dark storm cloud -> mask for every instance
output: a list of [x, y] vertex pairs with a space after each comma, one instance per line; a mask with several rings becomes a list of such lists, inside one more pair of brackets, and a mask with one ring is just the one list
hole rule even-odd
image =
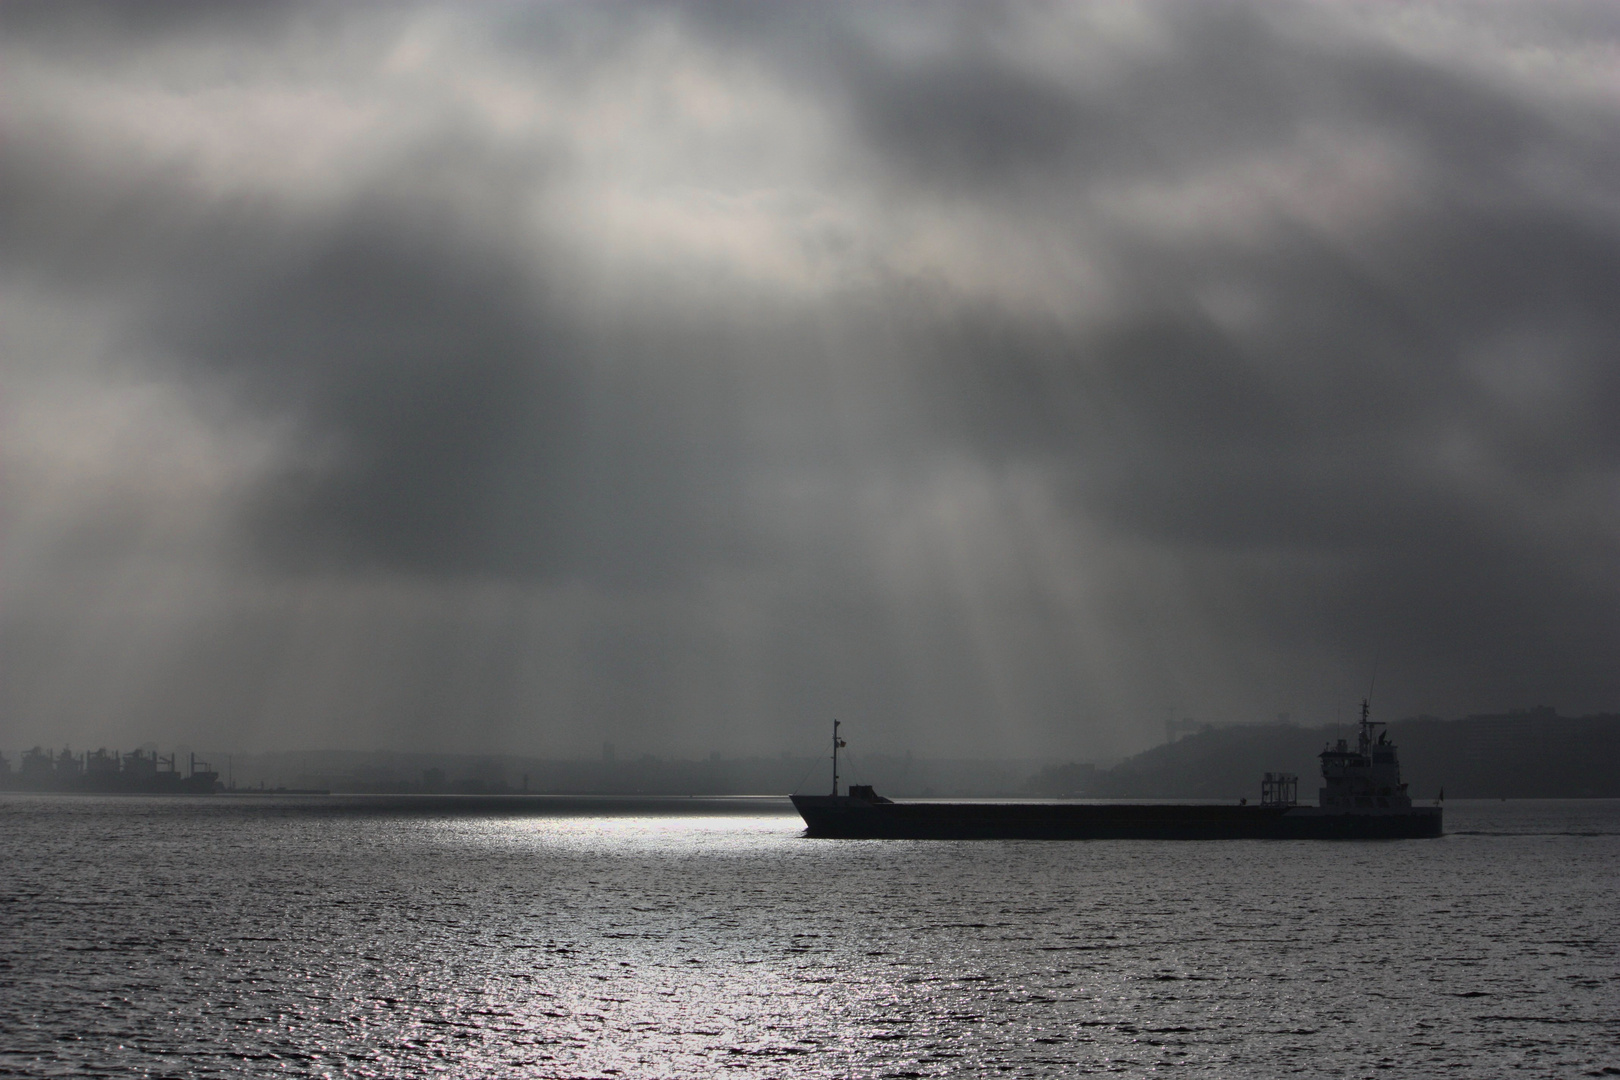
[[[1146, 6], [492, 7], [474, 12], [276, 7], [5, 9], [18, 101], [0, 168], [0, 236], [7, 279], [92, 317], [103, 342], [81, 377], [117, 403], [129, 378], [219, 405], [198, 421], [199, 458], [266, 441], [187, 498], [218, 513], [211, 566], [236, 581], [278, 580], [319, 606], [358, 581], [384, 591], [355, 607], [388, 611], [402, 589], [583, 590], [469, 620], [418, 611], [417, 644], [364, 660], [379, 683], [438, 671], [421, 725], [454, 727], [455, 697], [496, 718], [540, 711], [521, 658], [534, 640], [571, 641], [568, 710], [715, 736], [837, 693], [879, 703], [903, 732], [970, 731], [976, 715], [1023, 731], [1022, 746], [1061, 744], [1065, 727], [1128, 745], [1127, 727], [1198, 700], [1237, 719], [1386, 658], [1401, 706], [1443, 712], [1558, 701], [1613, 707], [1620, 463], [1620, 106], [1595, 57], [1620, 34], [1604, 6], [1561, 6], [1527, 29], [1512, 8], [1402, 22], [1346, 6], [1293, 9], [1230, 3]], [[251, 643], [319, 632], [263, 611], [177, 649], [173, 670], [243, 670], [239, 685], [276, 686]], [[47, 540], [59, 520], [108, 523], [111, 513], [43, 466], [21, 517]], [[29, 322], [41, 358], [79, 356], [39, 304]], [[1481, 41], [1534, 62], [1557, 61], [1542, 81], [1475, 50]], [[23, 393], [47, 419], [57, 397]], [[89, 456], [64, 434], [61, 461]]]
[[[312, 237], [296, 263], [254, 275], [153, 332], [196, 366], [240, 384], [259, 408], [287, 410], [333, 446], [330, 460], [314, 463], [266, 492], [253, 532], [288, 556], [377, 563], [426, 572], [514, 569], [557, 559], [559, 525], [537, 511], [563, 502], [576, 398], [564, 355], [570, 347], [566, 322], [547, 310], [546, 299], [522, 291], [522, 275], [486, 251], [460, 251], [454, 242], [385, 218], [343, 222]], [[526, 551], [513, 550], [513, 529], [523, 532]]]
[[[1008, 191], [1027, 196], [1017, 180], [1035, 172], [1070, 190], [1103, 176], [1161, 176], [1214, 159], [1234, 159], [1276, 147], [1318, 124], [1348, 130], [1359, 123], [1416, 143], [1469, 189], [1531, 155], [1548, 151], [1592, 169], [1614, 167], [1613, 114], [1606, 108], [1560, 116], [1537, 109], [1484, 71], [1440, 70], [1420, 57], [1393, 52], [1386, 42], [1348, 32], [1318, 9], [1268, 9], [1220, 3], [1155, 6], [1155, 43], [1130, 55], [1133, 42], [1123, 42], [1117, 71], [1101, 86], [1060, 67], [1022, 70], [1003, 45], [1029, 10], [997, 5], [941, 21], [954, 29], [917, 55], [886, 53], [860, 38], [840, 40], [825, 58], [861, 131], [877, 153], [903, 168], [907, 183], [956, 189], [970, 183], [984, 198]], [[1601, 20], [1610, 40], [1620, 32], [1610, 11]], [[1567, 120], [1597, 124], [1579, 134]]]
[[[1394, 211], [1395, 221], [1370, 255], [1278, 212], [1247, 237], [1197, 236], [1179, 244], [1112, 237], [1133, 296], [1120, 316], [1076, 332], [995, 312], [945, 334], [973, 375], [962, 412], [989, 425], [978, 432], [988, 449], [1047, 431], [1058, 441], [1085, 438], [1084, 425], [1042, 420], [1072, 380], [1082, 396], [1107, 398], [1147, 443], [1152, 465], [1192, 468], [1190, 488], [1206, 489], [1211, 454], [1274, 464], [1236, 483], [1299, 472], [1323, 479], [1347, 452], [1390, 482], [1421, 457], [1440, 428], [1459, 423], [1489, 444], [1494, 462], [1507, 470], [1607, 471], [1616, 465], [1613, 413], [1620, 328], [1611, 301], [1620, 282], [1620, 236], [1613, 213], [1613, 177], [1620, 174], [1620, 127], [1612, 110], [1532, 109], [1478, 74], [1440, 72], [1360, 38], [1303, 41], [1275, 30], [1244, 7], [1213, 5], [1173, 9], [1172, 47], [1100, 96], [980, 74], [992, 62], [981, 36], [969, 35], [910, 68], [882, 70], [883, 82], [856, 79], [856, 109], [875, 155], [901, 163], [908, 181], [956, 193], [963, 177], [1003, 184], [1034, 169], [1048, 175], [1053, 203], [1030, 199], [1033, 213], [1086, 209], [1078, 197], [1097, 179], [1078, 149], [1098, 145], [1101, 170], [1156, 178], [1188, 175], [1288, 141], [1307, 125], [1375, 130], [1417, 151], [1433, 190]], [[1507, 362], [1569, 392], [1552, 424], [1533, 404], [1491, 394], [1479, 384], [1473, 352], [1514, 341], [1535, 343]], [[1197, 306], [1198, 289], [1233, 282], [1266, 297], [1266, 324], [1236, 337]], [[1131, 160], [1128, 143], [1158, 147], [1153, 163]], [[1567, 178], [1575, 190], [1538, 186], [1536, 172]], [[1233, 514], [1261, 526], [1247, 499], [1238, 499]], [[1152, 469], [1141, 468], [1133, 482], [1152, 484]], [[1226, 523], [1200, 514], [1217, 533]]]
[[984, 198], [1024, 193], [1019, 181], [1043, 174], [1067, 185], [1083, 184], [1100, 176], [1141, 174], [1190, 157], [1237, 154], [1278, 136], [1305, 111], [1301, 103], [1276, 94], [1279, 83], [1307, 87], [1310, 57], [1282, 47], [1262, 21], [1241, 8], [1214, 12], [1194, 7], [1175, 13], [1174, 47], [1167, 56], [1142, 61], [1101, 94], [1067, 83], [1060, 72], [1021, 71], [993, 48], [1017, 10], [1003, 7], [960, 22], [947, 44], [916, 59], [902, 59], [852, 47], [838, 65], [859, 127], [877, 151], [903, 168], [906, 182], [974, 192]]
[[[586, 382], [590, 350], [578, 312], [555, 296], [567, 268], [542, 257], [539, 267], [517, 261], [496, 238], [460, 229], [422, 179], [452, 162], [478, 176], [473, 197], [502, 217], [519, 213], [507, 163], [460, 133], [448, 132], [401, 163], [402, 174], [336, 211], [301, 220], [244, 197], [199, 204], [181, 170], [159, 165], [145, 175], [111, 176], [38, 136], [0, 172], [11, 264], [72, 291], [149, 294], [130, 339], [149, 365], [224, 389], [237, 409], [291, 419], [313, 449], [252, 495], [245, 526], [253, 551], [290, 570], [354, 568], [456, 576], [592, 575], [609, 580], [658, 578], [675, 571], [683, 547], [723, 553], [739, 545], [711, 491], [739, 457], [722, 425], [675, 431], [683, 419], [648, 375], [647, 365], [689, 364], [689, 355], [726, 347], [720, 338], [671, 325], [637, 326], [641, 313], [625, 313], [613, 344], [627, 380], [612, 388]], [[614, 444], [591, 456], [584, 424], [605, 409]], [[525, 162], [525, 184], [545, 171]]]
[[[1307, 38], [1234, 6], [1198, 6], [1173, 12], [1170, 47], [1098, 96], [992, 68], [982, 26], [914, 65], [881, 66], [848, 84], [873, 153], [900, 166], [904, 181], [960, 198], [965, 183], [993, 198], [1037, 192], [1044, 177], [1052, 206], [1123, 175], [1182, 176], [1286, 144], [1308, 126], [1372, 129], [1418, 153], [1434, 191], [1400, 210], [1388, 236], [1370, 254], [1286, 218], [1264, 222], [1261, 234], [1154, 245], [1116, 238], [1139, 298], [1123, 316], [1070, 334], [993, 317], [989, 330], [954, 335], [971, 377], [959, 410], [989, 455], [1017, 447], [1069, 467], [1076, 501], [1130, 535], [1196, 549], [1270, 555], [1266, 572], [1227, 568], [1264, 623], [1295, 623], [1301, 603], [1313, 608], [1309, 631], [1341, 650], [1383, 648], [1451, 693], [1507, 682], [1499, 674], [1542, 656], [1537, 693], [1612, 693], [1598, 657], [1620, 643], [1609, 606], [1614, 586], [1613, 481], [1620, 468], [1620, 316], [1620, 230], [1613, 211], [1620, 136], [1613, 109], [1535, 107], [1479, 72], [1442, 71], [1354, 36]], [[1265, 325], [1233, 335], [1194, 303], [1199, 288], [1234, 282], [1267, 298]], [[1330, 559], [1330, 570], [1284, 571], [1290, 552]], [[1467, 466], [1445, 463], [1449, 440], [1473, 443]], [[1593, 534], [1585, 512], [1595, 495], [1610, 529]], [[1499, 385], [1503, 377], [1546, 389], [1543, 399]], [[1551, 523], [1564, 510], [1578, 519], [1567, 532]], [[1558, 176], [1573, 186], [1537, 184], [1537, 176]]]
[[[700, 368], [699, 354], [729, 348], [722, 335], [637, 325], [644, 316], [627, 313], [611, 343], [622, 382], [592, 373], [592, 353], [604, 348], [545, 276], [486, 249], [462, 250], [455, 238], [413, 228], [409, 221], [382, 220], [340, 222], [323, 230], [294, 266], [244, 281], [228, 296], [153, 331], [191, 364], [242, 389], [257, 408], [286, 411], [333, 449], [262, 492], [250, 531], [270, 553], [294, 565], [370, 566], [432, 575], [571, 576], [648, 582], [677, 572], [684, 561], [738, 554], [749, 538], [725, 518], [725, 489], [737, 489], [744, 461], [725, 415], [703, 422], [707, 401], [688, 406], [663, 396], [656, 367]], [[605, 427], [611, 443], [591, 445]]]

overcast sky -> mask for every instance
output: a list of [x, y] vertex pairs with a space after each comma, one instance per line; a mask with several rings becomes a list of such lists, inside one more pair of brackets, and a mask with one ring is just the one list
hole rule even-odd
[[1620, 12], [1614, 3], [731, 4], [82, 5], [54, 1], [0, 6], [0, 746], [52, 743], [501, 750], [553, 754], [813, 751], [837, 715], [857, 747], [935, 754], [1113, 756], [1162, 740], [1165, 720], [1350, 719], [1377, 666], [1376, 713], [1453, 715], [1550, 704], [1567, 713], [1620, 709]]

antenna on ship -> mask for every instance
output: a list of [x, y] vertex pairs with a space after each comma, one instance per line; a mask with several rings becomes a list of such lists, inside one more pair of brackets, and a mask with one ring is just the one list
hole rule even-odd
[[833, 747], [832, 751], [833, 773], [833, 783], [832, 794], [835, 798], [838, 794], [838, 750], [846, 745], [838, 733], [840, 721], [833, 719]]
[[1379, 657], [1376, 652], [1367, 696], [1363, 700], [1361, 711], [1361, 719], [1358, 743], [1360, 751], [1364, 754], [1368, 752], [1371, 741], [1370, 703], [1376, 684]]

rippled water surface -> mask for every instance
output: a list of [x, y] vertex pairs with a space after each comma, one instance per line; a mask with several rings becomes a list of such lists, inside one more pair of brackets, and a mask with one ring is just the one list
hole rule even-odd
[[693, 804], [707, 814], [647, 814], [645, 807], [571, 805], [551, 814], [430, 800], [131, 799], [0, 795], [0, 1075], [635, 1076], [916, 1076], [1154, 1070], [1215, 1075], [1571, 1076], [1620, 1071], [1620, 802], [1450, 803], [1445, 839], [1395, 842], [934, 842], [805, 840], [785, 803]]

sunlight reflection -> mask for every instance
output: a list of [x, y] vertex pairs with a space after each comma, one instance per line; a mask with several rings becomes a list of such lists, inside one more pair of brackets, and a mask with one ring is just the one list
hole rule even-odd
[[732, 856], [763, 854], [785, 843], [803, 838], [803, 822], [794, 814], [765, 814], [754, 816], [702, 816], [668, 815], [604, 816], [516, 817], [485, 819], [439, 819], [421, 823], [421, 827], [443, 843], [461, 847], [499, 850], [528, 849], [576, 853]]

